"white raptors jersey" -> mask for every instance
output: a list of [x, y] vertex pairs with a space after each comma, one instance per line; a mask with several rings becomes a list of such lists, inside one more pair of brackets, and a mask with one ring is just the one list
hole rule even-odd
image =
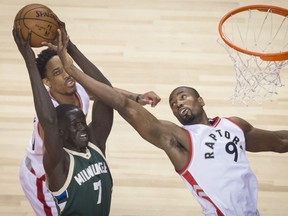
[[204, 215], [209, 216], [215, 215], [236, 216], [254, 216], [258, 215], [257, 206], [257, 199], [258, 185], [257, 180], [250, 167], [245, 152], [245, 139], [244, 134], [240, 127], [230, 120], [225, 118], [216, 118], [211, 126], [200, 124], [182, 126], [187, 130], [190, 137], [190, 158], [188, 163], [184, 169], [179, 173], [186, 185], [199, 202], [202, 207]]
[[[43, 158], [43, 154], [42, 150], [43, 142], [39, 134], [39, 121], [37, 117], [37, 115], [34, 119], [34, 128], [31, 140], [30, 141], [29, 145], [26, 149], [26, 156], [30, 159], [31, 163], [31, 166], [35, 172], [35, 175], [39, 178], [45, 174], [44, 168], [42, 162]], [[78, 99], [80, 104], [80, 108], [81, 108], [85, 115], [87, 115], [89, 106], [89, 96], [86, 91], [80, 84], [76, 83], [76, 95]], [[48, 91], [54, 106], [56, 108], [59, 104], [52, 96], [49, 91]]]

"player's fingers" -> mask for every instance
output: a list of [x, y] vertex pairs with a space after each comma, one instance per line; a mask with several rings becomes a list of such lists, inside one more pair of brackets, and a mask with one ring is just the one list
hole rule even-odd
[[158, 97], [155, 97], [154, 101], [153, 99], [154, 105], [155, 107], [161, 100], [161, 98], [157, 96]]
[[14, 40], [18, 47], [19, 49], [19, 44], [21, 41], [19, 38], [18, 29], [17, 28], [13, 28], [12, 32]]
[[151, 107], [155, 107], [157, 105], [158, 101], [154, 99], [152, 99], [151, 101], [150, 99], [149, 105], [150, 103]]
[[61, 35], [64, 48], [66, 49], [68, 45], [68, 43], [70, 39], [69, 35], [67, 35], [65, 31], [63, 30], [65, 29], [61, 29]]
[[60, 29], [57, 29], [57, 31], [58, 37], [56, 38], [58, 38], [57, 43], [58, 48], [62, 46], [62, 37]]
[[139, 104], [144, 105], [151, 104], [152, 106], [153, 101], [148, 99], [143, 99], [145, 98], [139, 100]]
[[150, 103], [151, 107], [155, 107], [158, 102], [157, 102], [156, 98], [152, 98], [151, 100], [150, 98]]
[[13, 27], [12, 32], [14, 39], [16, 37], [17, 33], [17, 31], [15, 27]]
[[66, 49], [68, 45], [69, 40], [70, 40], [69, 36], [67, 36], [65, 40], [64, 47]]
[[64, 28], [60, 28], [61, 32], [63, 38], [66, 38], [67, 34], [67, 33]]
[[65, 29], [65, 23], [60, 20], [59, 17], [55, 14], [54, 14], [57, 21], [60, 27], [64, 27]]
[[41, 44], [42, 46], [46, 46], [49, 47], [49, 43], [47, 42], [42, 42]]
[[44, 46], [50, 47], [49, 48], [54, 50], [57, 51], [57, 46], [49, 42], [42, 42], [41, 44]]
[[150, 103], [152, 107], [154, 107], [159, 103], [161, 99], [157, 96], [154, 96], [150, 98]]
[[14, 30], [13, 33], [14, 38], [16, 43], [19, 45], [21, 44], [21, 45], [25, 44], [25, 42], [22, 36], [21, 29], [20, 30], [20, 25], [19, 25], [14, 29], [12, 30]]
[[[57, 47], [56, 45], [57, 49], [62, 46], [61, 36], [60, 29], [57, 29]], [[49, 42], [49, 44], [50, 44], [50, 43]], [[56, 49], [56, 51], [57, 51], [57, 50]]]
[[20, 37], [19, 36], [21, 32], [19, 24], [18, 27], [17, 25], [15, 29], [13, 29], [13, 32], [16, 37]]
[[26, 44], [30, 46], [31, 42], [31, 37], [32, 31], [29, 29], [27, 38], [26, 43]]

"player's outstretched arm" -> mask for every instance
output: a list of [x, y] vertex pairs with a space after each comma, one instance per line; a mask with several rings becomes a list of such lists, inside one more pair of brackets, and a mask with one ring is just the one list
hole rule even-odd
[[[96, 65], [93, 64], [77, 47], [70, 39], [67, 46], [67, 50], [70, 55], [77, 64], [82, 70], [85, 73], [96, 80], [105, 84], [112, 86], [110, 82], [103, 74]], [[120, 93], [121, 93], [130, 99], [135, 101], [142, 105], [146, 105], [149, 104], [153, 107], [154, 107], [159, 103], [161, 99], [155, 92], [151, 91], [141, 94], [134, 93], [123, 89], [118, 88], [114, 88]], [[65, 32], [62, 28], [61, 32], [63, 41], [67, 35], [65, 35], [66, 30]]]
[[117, 88], [114, 87], [115, 90], [124, 95], [130, 99], [142, 105], [143, 106], [148, 104], [152, 106], [150, 107], [155, 107], [161, 100], [161, 99], [155, 92], [151, 91], [145, 92], [147, 93], [140, 94], [129, 92], [129, 91]]
[[57, 119], [56, 112], [45, 87], [41, 79], [40, 74], [37, 67], [35, 63], [35, 55], [29, 43], [31, 36], [31, 32], [29, 32], [27, 42], [22, 38], [21, 32], [19, 28], [15, 27], [13, 30], [13, 36], [18, 48], [24, 59], [27, 67], [32, 89], [35, 109], [40, 122], [43, 128], [45, 135], [44, 141], [45, 149], [43, 162], [45, 170], [49, 173], [54, 170], [62, 156], [63, 150], [59, 142]]
[[[70, 37], [67, 46], [67, 50], [69, 54], [81, 69], [82, 71], [91, 77], [97, 80], [110, 86], [112, 86], [110, 82], [96, 66], [85, 56], [71, 40]], [[66, 40], [67, 36], [67, 32], [65, 23], [61, 21], [57, 16], [58, 21], [62, 36], [60, 39]], [[45, 42], [42, 44], [47, 45], [49, 43]], [[58, 39], [59, 41], [59, 36]]]
[[97, 81], [85, 74], [78, 71], [76, 67], [72, 64], [69, 66], [63, 62], [66, 71], [72, 76], [82, 85], [95, 95], [102, 101], [110, 107], [118, 111], [119, 114], [146, 140], [157, 147], [165, 151], [177, 171], [182, 170], [188, 162], [189, 148], [189, 139], [186, 131], [173, 123], [159, 120], [142, 106], [126, 97], [122, 94], [118, 92], [113, 88]]
[[[60, 24], [60, 31], [58, 30], [59, 35], [58, 36], [58, 41], [61, 40], [62, 42], [67, 41], [67, 50], [70, 55], [72, 58], [82, 70], [85, 73], [94, 79], [99, 81], [110, 86], [112, 86], [108, 79], [104, 76], [100, 70], [88, 59], [86, 57], [72, 42], [68, 36], [66, 30], [65, 25], [66, 24], [58, 19], [58, 21]], [[131, 92], [123, 89], [117, 88], [115, 88], [118, 92], [124, 95], [130, 99], [133, 100], [142, 105], [146, 105], [149, 104], [153, 107], [155, 107], [161, 100], [161, 99], [155, 92], [151, 91], [141, 94]], [[47, 46], [57, 51], [58, 47], [52, 43], [44, 42], [42, 44]], [[92, 94], [91, 99], [95, 99]]]
[[248, 151], [255, 152], [270, 151], [274, 152], [283, 153], [288, 152], [288, 131], [286, 130], [272, 131], [260, 129], [254, 127], [249, 123], [243, 119], [242, 119], [238, 117], [231, 117], [231, 119], [239, 125], [242, 129], [245, 135], [246, 145], [246, 150]]
[[174, 166], [176, 170], [181, 170], [187, 163], [189, 152], [189, 139], [186, 131], [182, 128], [171, 122], [161, 121], [159, 120], [142, 106], [131, 100], [111, 87], [97, 81], [80, 71], [69, 58], [65, 45], [66, 47], [66, 40], [63, 45], [59, 41], [58, 48], [58, 54], [62, 62], [65, 71], [75, 78], [75, 79], [89, 91], [110, 107], [118, 111], [121, 116], [145, 139], [159, 148], [163, 149], [167, 154]]
[[[67, 47], [67, 50], [69, 54], [77, 64], [82, 70], [85, 73], [91, 77], [97, 80], [110, 86], [113, 86], [110, 82], [99, 69], [96, 65], [91, 62], [78, 48], [73, 42], [69, 39]], [[137, 102], [142, 105], [146, 105], [149, 104], [153, 107], [154, 107], [159, 103], [161, 99], [160, 98], [155, 92], [151, 91], [141, 94], [134, 93], [123, 89], [117, 88], [115, 88], [117, 91], [123, 94], [127, 97]], [[67, 32], [64, 21], [60, 23], [61, 28], [62, 40], [64, 40], [67, 36]]]

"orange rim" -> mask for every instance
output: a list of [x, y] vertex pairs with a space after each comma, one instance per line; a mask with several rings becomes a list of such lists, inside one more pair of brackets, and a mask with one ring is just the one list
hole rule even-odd
[[266, 11], [271, 10], [272, 13], [280, 15], [284, 17], [288, 16], [288, 11], [287, 9], [275, 6], [267, 5], [248, 5], [250, 6], [246, 6], [235, 9], [229, 12], [225, 15], [222, 18], [219, 23], [218, 30], [221, 37], [224, 42], [232, 48], [240, 52], [248, 54], [248, 55], [259, 56], [262, 60], [267, 61], [280, 61], [287, 60], [288, 58], [288, 50], [287, 52], [271, 53], [262, 53], [250, 51], [239, 47], [230, 42], [226, 39], [224, 34], [222, 30], [223, 23], [230, 17], [235, 14], [245, 11], [250, 10], [258, 10], [264, 12], [268, 12]]

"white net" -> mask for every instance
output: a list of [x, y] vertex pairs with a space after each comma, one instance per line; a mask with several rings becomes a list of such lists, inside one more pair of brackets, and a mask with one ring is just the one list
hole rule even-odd
[[[285, 52], [288, 48], [288, 17], [284, 17], [273, 13], [269, 10], [266, 12], [261, 12], [257, 10], [249, 10], [234, 15], [228, 18], [222, 25], [222, 30], [226, 40], [243, 49], [259, 53], [276, 53]], [[241, 52], [231, 47], [222, 41], [218, 40], [223, 47], [227, 50], [235, 68], [236, 76], [236, 84], [232, 100], [233, 102], [240, 101], [247, 105], [252, 101], [259, 103], [263, 103], [264, 101], [271, 100], [273, 95], [277, 94], [277, 88], [283, 86], [280, 77], [280, 72], [282, 68], [288, 64], [288, 60], [280, 61], [264, 61], [259, 57], [255, 55], [249, 55]]]

